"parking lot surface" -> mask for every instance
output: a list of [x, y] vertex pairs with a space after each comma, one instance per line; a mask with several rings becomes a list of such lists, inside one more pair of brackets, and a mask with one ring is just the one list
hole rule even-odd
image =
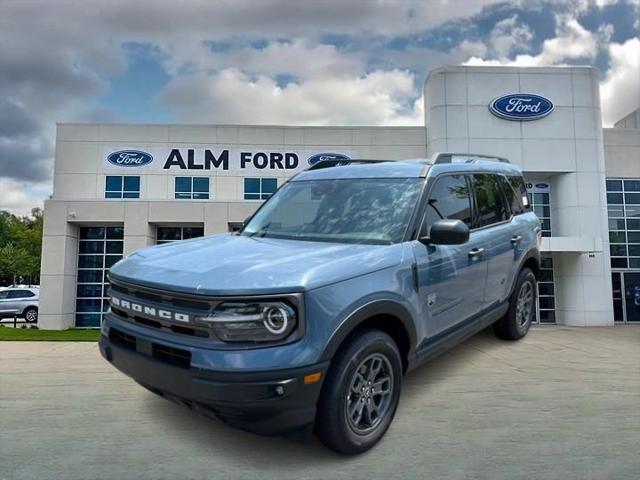
[[640, 328], [620, 326], [612, 328], [536, 328], [522, 341], [511, 343], [498, 340], [486, 331], [405, 377], [401, 402], [395, 419], [385, 438], [373, 450], [360, 456], [344, 457], [327, 450], [316, 441], [300, 444], [284, 438], [264, 438], [240, 431], [154, 396], [111, 367], [100, 357], [96, 343], [0, 342], [0, 478], [13, 479], [337, 479], [581, 479], [638, 479], [640, 468]]

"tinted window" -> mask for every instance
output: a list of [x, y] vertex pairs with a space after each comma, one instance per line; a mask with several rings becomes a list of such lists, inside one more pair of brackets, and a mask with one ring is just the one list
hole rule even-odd
[[470, 201], [469, 186], [465, 176], [457, 175], [445, 176], [438, 179], [431, 192], [427, 207], [425, 223], [426, 231], [423, 231], [423, 235], [428, 235], [430, 227], [435, 221], [442, 219], [456, 219], [464, 221], [469, 226], [471, 226], [471, 206]]
[[507, 220], [509, 216], [508, 210], [500, 188], [499, 179], [498, 175], [484, 174], [473, 174], [474, 182], [474, 186], [477, 210], [476, 227], [481, 227]]
[[5, 290], [4, 291], [0, 291], [0, 299], [6, 299], [8, 295], [9, 291]]
[[513, 215], [526, 212], [529, 208], [529, 201], [525, 183], [523, 178], [519, 176], [511, 176], [506, 178], [507, 181], [504, 181], [504, 177], [500, 177], [507, 200], [511, 208]]
[[24, 290], [11, 290], [10, 292], [9, 290], [8, 298], [24, 298], [33, 297], [34, 295], [32, 292]]

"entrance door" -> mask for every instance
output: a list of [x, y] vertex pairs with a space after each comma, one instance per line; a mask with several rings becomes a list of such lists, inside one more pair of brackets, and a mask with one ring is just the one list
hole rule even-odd
[[624, 272], [624, 291], [626, 311], [626, 322], [640, 322], [640, 272], [637, 273], [633, 272], [630, 273]]

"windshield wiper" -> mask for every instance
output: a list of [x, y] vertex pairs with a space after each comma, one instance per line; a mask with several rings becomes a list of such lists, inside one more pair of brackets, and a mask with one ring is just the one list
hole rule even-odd
[[251, 237], [255, 236], [264, 237], [266, 234], [268, 229], [272, 222], [268, 222], [268, 223], [259, 229], [252, 233], [247, 236]]

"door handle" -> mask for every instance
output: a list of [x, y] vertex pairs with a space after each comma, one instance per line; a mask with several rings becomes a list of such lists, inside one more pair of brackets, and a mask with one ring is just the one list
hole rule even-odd
[[516, 235], [512, 237], [511, 240], [512, 245], [516, 245], [522, 240], [522, 236], [520, 235]]
[[468, 252], [469, 257], [476, 258], [474, 257], [479, 257], [483, 255], [485, 250], [484, 248], [473, 248], [472, 250]]

